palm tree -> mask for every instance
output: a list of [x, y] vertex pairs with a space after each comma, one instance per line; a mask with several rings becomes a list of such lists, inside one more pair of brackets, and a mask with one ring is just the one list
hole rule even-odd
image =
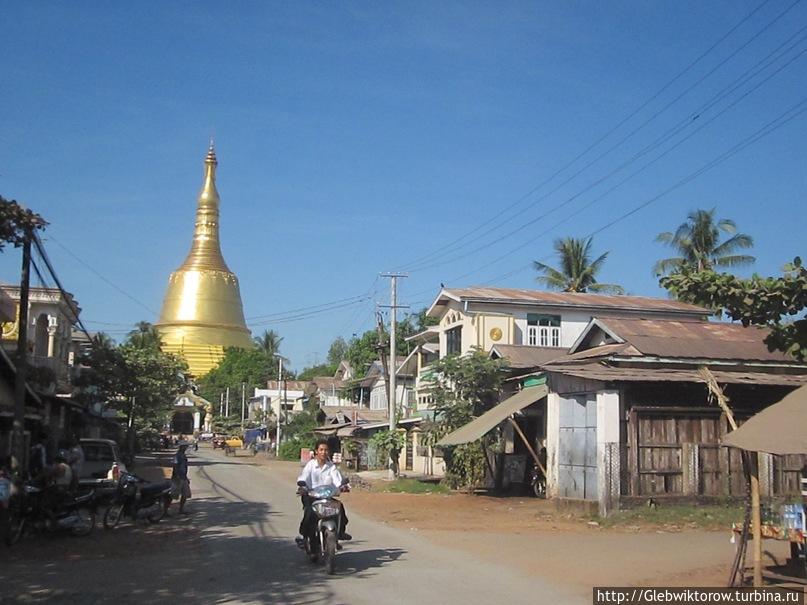
[[[698, 271], [711, 270], [714, 266], [729, 267], [753, 264], [756, 260], [754, 256], [733, 254], [740, 249], [747, 249], [753, 247], [753, 239], [750, 235], [738, 233], [735, 223], [728, 219], [715, 219], [715, 209], [707, 210], [697, 210], [688, 214], [686, 222], [682, 223], [675, 232], [663, 232], [656, 237], [656, 241], [666, 244], [675, 249], [681, 256], [659, 260], [654, 267], [654, 272], [658, 276], [677, 271], [684, 267], [688, 267]], [[721, 231], [732, 235], [725, 242], [719, 243]]]
[[140, 321], [135, 326], [135, 330], [128, 333], [128, 342], [136, 347], [141, 348], [157, 347], [158, 348], [162, 346], [162, 341], [161, 336], [157, 328], [149, 322], [145, 321]]
[[280, 345], [283, 340], [274, 330], [265, 330], [263, 334], [259, 337], [254, 338], [256, 345], [270, 357], [277, 356], [279, 353]]
[[601, 269], [609, 252], [604, 253], [592, 262], [591, 257], [591, 246], [592, 238], [582, 239], [568, 237], [556, 240], [553, 247], [559, 255], [561, 266], [560, 270], [556, 269], [538, 261], [534, 261], [534, 268], [544, 274], [536, 278], [538, 282], [551, 289], [561, 290], [567, 292], [595, 292], [617, 294], [624, 294], [623, 288], [617, 285], [597, 283], [596, 276]]

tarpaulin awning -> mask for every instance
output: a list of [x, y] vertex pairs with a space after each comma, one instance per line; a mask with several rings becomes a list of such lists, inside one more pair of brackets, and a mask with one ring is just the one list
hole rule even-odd
[[729, 433], [722, 439], [722, 444], [747, 450], [781, 455], [796, 454], [807, 454], [807, 386], [802, 386], [786, 396], [779, 402], [768, 407], [752, 417], [736, 430]]
[[487, 412], [439, 440], [436, 445], [441, 446], [459, 445], [477, 440], [516, 412], [545, 397], [549, 393], [546, 384], [526, 388], [502, 402]]

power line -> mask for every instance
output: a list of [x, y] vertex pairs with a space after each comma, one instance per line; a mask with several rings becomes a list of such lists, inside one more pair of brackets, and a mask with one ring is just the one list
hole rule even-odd
[[[674, 191], [694, 180], [710, 170], [721, 164], [741, 151], [777, 130], [797, 117], [807, 111], [807, 96], [799, 102], [718, 156], [697, 170], [684, 177], [660, 193], [646, 200], [624, 214], [586, 235], [585, 238], [592, 237], [629, 217]], [[510, 251], [506, 254], [470, 272], [454, 279], [459, 280], [469, 276], [481, 269], [497, 263], [507, 258], [531, 242], [530, 241]], [[531, 263], [508, 273], [506, 277], [524, 270], [533, 265]], [[501, 279], [500, 275], [492, 279]], [[578, 213], [587, 207], [579, 209]]]
[[[478, 253], [497, 244], [502, 240], [521, 232], [560, 209], [566, 206], [588, 191], [612, 177], [642, 157], [670, 140], [692, 125], [707, 110], [736, 90], [743, 84], [756, 76], [785, 54], [783, 53], [755, 72], [754, 70], [776, 54], [784, 46], [803, 30], [803, 28], [738, 77], [730, 84], [717, 93], [712, 98], [654, 141], [640, 150], [627, 160], [606, 174], [596, 179], [567, 199], [506, 233], [469, 251], [447, 259], [442, 259], [432, 263], [411, 268], [412, 272], [422, 271], [452, 263]], [[778, 69], [721, 111], [705, 124], [708, 124], [746, 97], [802, 55], [803, 50]], [[706, 75], [712, 73], [795, 6], [801, 0], [797, 0], [758, 32], [742, 46]], [[652, 120], [653, 116], [604, 153], [610, 152]], [[560, 185], [563, 186], [603, 156], [602, 154]], [[666, 106], [662, 111], [668, 108], [688, 91], [703, 80], [705, 76]], [[642, 169], [635, 172], [627, 179], [622, 180], [617, 187], [639, 174], [649, 166], [645, 165]], [[655, 162], [680, 145], [681, 141], [656, 158]], [[537, 200], [543, 200], [558, 189], [557, 187]], [[683, 140], [687, 139], [704, 128], [700, 127]], [[796, 47], [803, 39], [790, 47], [786, 52]], [[615, 191], [615, 187], [608, 190], [608, 193]]]
[[64, 289], [58, 277], [39, 237], [35, 232], [33, 235], [33, 242], [40, 256], [44, 262], [50, 274], [64, 298], [68, 308], [74, 316], [75, 321], [87, 338], [91, 340], [91, 336], [80, 318], [77, 310], [70, 294]]
[[[654, 101], [676, 82], [718, 47], [725, 40], [754, 15], [771, 1], [765, 0], [746, 15], [708, 48], [685, 67], [655, 93], [599, 138], [588, 146], [571, 160], [517, 200], [471, 231], [423, 256], [402, 265], [399, 269], [412, 270], [423, 262], [445, 251], [460, 249], [465, 246], [455, 246], [460, 242], [484, 229], [491, 231], [498, 229], [503, 223], [499, 223], [491, 229], [489, 221], [498, 219], [527, 199], [581, 159]], [[786, 12], [801, 0], [796, 0], [785, 12]], [[649, 120], [653, 119], [662, 112], [657, 112]], [[762, 31], [770, 27], [773, 23], [769, 23]], [[533, 205], [545, 198], [541, 198], [532, 204]], [[627, 137], [633, 136], [636, 130]]]
[[88, 263], [79, 257], [51, 235], [47, 239], [55, 243], [82, 265], [107, 284], [143, 308], [154, 316], [158, 316], [158, 313], [156, 312], [144, 303], [132, 295], [107, 278], [95, 269]]

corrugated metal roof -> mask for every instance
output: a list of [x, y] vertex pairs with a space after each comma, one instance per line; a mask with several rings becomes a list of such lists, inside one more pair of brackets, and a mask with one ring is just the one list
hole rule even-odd
[[763, 340], [769, 333], [768, 328], [744, 327], [739, 324], [712, 322], [683, 321], [644, 319], [600, 318], [600, 322], [620, 337], [629, 343], [644, 355], [677, 358], [693, 358], [793, 362], [793, 358], [780, 351], [769, 351]]
[[491, 350], [491, 353], [495, 352], [498, 356], [506, 359], [510, 368], [515, 369], [533, 368], [563, 356], [567, 349], [558, 347], [542, 347], [519, 345], [494, 345]]
[[[598, 364], [588, 365], [553, 365], [545, 368], [548, 372], [592, 380], [607, 382], [703, 382], [696, 369], [669, 369], [616, 367]], [[796, 375], [741, 371], [735, 372], [710, 369], [719, 383], [794, 386], [799, 386], [807, 384], [807, 375]]]
[[709, 315], [710, 311], [702, 307], [670, 299], [621, 295], [606, 295], [587, 293], [577, 293], [482, 287], [458, 288], [445, 289], [439, 294], [462, 300], [483, 300], [499, 302], [530, 303], [538, 305], [546, 305], [587, 308], [594, 308], [677, 312], [698, 315]]

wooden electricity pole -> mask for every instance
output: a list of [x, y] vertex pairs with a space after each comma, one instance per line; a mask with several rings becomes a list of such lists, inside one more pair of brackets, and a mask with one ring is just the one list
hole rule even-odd
[[24, 437], [25, 404], [27, 369], [27, 345], [28, 307], [30, 283], [31, 243], [33, 235], [31, 231], [26, 230], [23, 246], [19, 309], [18, 316], [18, 333], [17, 348], [13, 429], [13, 467], [20, 478], [26, 474], [25, 464], [27, 459], [25, 450]]

